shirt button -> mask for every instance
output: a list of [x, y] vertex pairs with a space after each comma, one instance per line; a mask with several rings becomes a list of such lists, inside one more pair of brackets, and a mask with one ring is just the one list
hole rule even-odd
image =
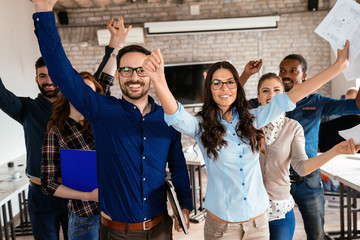
[[135, 109], [136, 109], [136, 106], [132, 107]]
[[144, 140], [146, 140], [146, 137], [144, 137]]
[[144, 121], [145, 121], [145, 118], [141, 119]]
[[145, 156], [143, 156], [143, 159], [145, 159]]
[[146, 201], [146, 198], [144, 198], [144, 201]]
[[241, 171], [243, 171], [242, 167], [240, 170]]
[[234, 136], [237, 134], [233, 133], [233, 137]]
[[242, 158], [242, 155], [239, 155], [240, 158]]
[[239, 146], [240, 146], [240, 143], [236, 144]]
[[244, 200], [247, 200], [246, 196], [245, 198], [244, 196]]
[[143, 178], [143, 181], [147, 180], [145, 179], [147, 178]]
[[144, 221], [148, 220], [146, 219], [148, 218], [144, 218]]
[[246, 183], [242, 183], [243, 187], [245, 184]]
[[36, 21], [39, 21], [39, 18], [36, 18]]

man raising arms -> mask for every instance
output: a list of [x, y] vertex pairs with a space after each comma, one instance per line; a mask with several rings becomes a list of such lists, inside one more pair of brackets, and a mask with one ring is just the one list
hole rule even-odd
[[33, 17], [40, 48], [52, 78], [64, 95], [72, 104], [91, 124], [94, 134], [98, 160], [99, 204], [102, 215], [100, 231], [100, 239], [172, 239], [172, 219], [168, 216], [166, 207], [165, 170], [168, 164], [180, 204], [183, 208], [183, 213], [188, 225], [189, 211], [192, 207], [189, 180], [184, 157], [182, 151], [180, 134], [165, 123], [163, 109], [155, 103], [149, 95], [150, 80], [141, 67], [145, 58], [150, 52], [142, 47], [134, 45], [123, 48], [118, 52], [116, 78], [118, 79], [123, 95], [122, 99], [104, 96], [96, 93], [86, 86], [78, 73], [73, 69], [64, 52], [56, 28], [54, 16], [52, 9], [57, 0], [34, 0], [36, 12]]

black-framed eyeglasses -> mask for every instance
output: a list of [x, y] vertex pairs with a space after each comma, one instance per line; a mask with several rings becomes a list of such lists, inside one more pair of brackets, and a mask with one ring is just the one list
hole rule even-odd
[[117, 69], [119, 70], [118, 71], [122, 77], [127, 77], [127, 78], [132, 76], [134, 71], [136, 71], [137, 75], [140, 77], [145, 77], [147, 76], [145, 72], [142, 67], [130, 68], [132, 67], [121, 67]]
[[225, 82], [218, 80], [212, 80], [211, 85], [211, 87], [215, 90], [220, 90], [223, 86], [225, 83], [229, 89], [233, 89], [237, 88], [237, 84], [236, 80], [229, 80]]

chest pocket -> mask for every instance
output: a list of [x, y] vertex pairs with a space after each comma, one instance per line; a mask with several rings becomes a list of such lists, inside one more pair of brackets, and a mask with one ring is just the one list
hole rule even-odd
[[303, 118], [309, 119], [310, 118], [314, 118], [316, 113], [316, 107], [304, 107], [303, 109], [302, 107], [302, 112]]

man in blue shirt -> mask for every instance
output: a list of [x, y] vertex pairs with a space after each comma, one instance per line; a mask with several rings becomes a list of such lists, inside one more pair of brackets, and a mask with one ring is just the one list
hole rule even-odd
[[142, 47], [134, 45], [123, 48], [119, 51], [117, 58], [117, 69], [116, 76], [119, 82], [123, 95], [122, 99], [97, 94], [85, 84], [81, 77], [72, 67], [65, 54], [58, 34], [52, 9], [57, 0], [34, 0], [36, 12], [33, 16], [35, 27], [35, 32], [38, 38], [40, 49], [47, 65], [53, 82], [58, 85], [62, 93], [83, 116], [90, 122], [94, 134], [98, 161], [99, 203], [102, 217], [101, 221], [100, 234], [100, 239], [126, 239], [172, 239], [172, 220], [167, 214], [165, 177], [167, 164], [169, 168], [174, 186], [188, 224], [189, 212], [192, 207], [191, 193], [186, 165], [181, 145], [181, 137], [179, 133], [165, 123], [163, 109], [149, 96], [150, 80], [141, 67], [145, 58], [150, 52]]
[[[287, 116], [298, 121], [303, 126], [306, 142], [305, 149], [309, 158], [317, 156], [318, 140], [319, 127], [321, 120], [324, 116], [360, 114], [360, 94], [357, 94], [356, 99], [342, 100], [326, 97], [320, 94], [311, 94], [306, 97], [297, 103], [297, 107], [292, 112], [288, 112]], [[324, 239], [325, 236], [324, 231], [324, 192], [321, 183], [320, 171], [317, 170], [304, 177], [300, 177], [295, 171], [291, 177], [292, 182], [291, 193], [298, 206], [303, 218], [304, 225], [308, 239]], [[289, 91], [294, 86], [301, 83], [306, 80], [307, 62], [301, 55], [295, 54], [290, 54], [281, 61], [279, 75], [282, 79], [285, 87], [285, 91]]]
[[[305, 137], [305, 146], [306, 152], [309, 158], [317, 156], [318, 140], [319, 127], [321, 120], [324, 116], [360, 114], [360, 95], [358, 92], [356, 99], [340, 100], [324, 96], [320, 94], [311, 94], [298, 102], [294, 110], [287, 113], [287, 117], [297, 120], [303, 126]], [[320, 171], [317, 170], [304, 177], [300, 177], [296, 172], [291, 169], [293, 174], [290, 176], [292, 184], [291, 187], [291, 193], [302, 215], [307, 238], [313, 240], [322, 240], [325, 238], [324, 227], [324, 216], [325, 212], [324, 207], [325, 200], [321, 180]], [[280, 64], [279, 76], [282, 78], [286, 92], [290, 91], [295, 85], [300, 84], [306, 80], [307, 74], [307, 61], [300, 55], [296, 54], [292, 54], [285, 57]], [[249, 102], [252, 107], [257, 107], [257, 100], [252, 98]]]
[[[19, 97], [7, 90], [0, 79], [0, 109], [23, 126], [27, 153], [26, 174], [29, 177], [30, 183], [28, 194], [28, 202], [30, 219], [33, 235], [36, 240], [43, 239], [59, 239], [60, 224], [63, 230], [64, 239], [67, 239], [68, 215], [68, 200], [52, 196], [45, 195], [41, 190], [40, 171], [41, 167], [42, 149], [41, 149], [45, 136], [47, 124], [52, 113], [53, 104], [57, 99], [59, 92], [58, 88], [51, 80], [48, 74], [48, 70], [42, 58], [40, 58], [35, 62], [36, 75], [35, 80], [41, 93], [34, 99], [27, 97]], [[97, 80], [101, 72], [108, 60], [115, 46], [119, 42], [115, 35], [111, 34], [109, 46], [105, 50], [105, 54], [101, 63], [97, 71], [94, 75]]]
[[18, 122], [23, 126], [27, 153], [26, 174], [30, 180], [30, 184], [28, 194], [28, 199], [29, 213], [32, 230], [35, 239], [59, 239], [59, 233], [60, 225], [62, 225], [64, 238], [67, 239], [68, 212], [67, 205], [67, 200], [60, 198], [43, 194], [41, 190], [40, 179], [41, 147], [45, 137], [46, 127], [52, 113], [52, 108], [53, 104], [57, 99], [59, 92], [58, 87], [53, 84], [48, 74], [48, 70], [41, 56], [35, 63], [36, 75], [35, 80], [41, 93], [34, 99], [27, 97], [19, 97], [7, 90], [0, 79], [0, 109], [9, 116]]

